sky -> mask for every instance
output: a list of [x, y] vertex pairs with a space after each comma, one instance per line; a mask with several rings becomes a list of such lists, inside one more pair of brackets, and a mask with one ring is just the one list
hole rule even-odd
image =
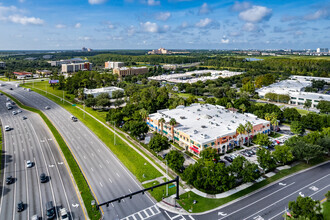
[[156, 49], [162, 47], [169, 49], [315, 49], [319, 47], [330, 48], [330, 0], [260, 0], [250, 1], [210, 0], [206, 1], [194, 0], [0, 0], [0, 50], [63, 50], [80, 49], [84, 47], [95, 49]]

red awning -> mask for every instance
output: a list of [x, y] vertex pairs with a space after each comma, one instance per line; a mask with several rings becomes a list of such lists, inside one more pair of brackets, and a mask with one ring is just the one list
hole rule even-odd
[[198, 148], [194, 146], [190, 146], [190, 149], [199, 154], [199, 152]]

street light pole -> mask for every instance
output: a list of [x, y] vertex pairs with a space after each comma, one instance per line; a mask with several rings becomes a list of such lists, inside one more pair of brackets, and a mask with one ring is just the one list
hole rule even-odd
[[[166, 181], [170, 180], [168, 178], [168, 163], [166, 159], [166, 173], [167, 177], [166, 175]], [[168, 184], [166, 184], [166, 198], [168, 195]]]
[[116, 134], [115, 121], [111, 121], [112, 124], [113, 122], [113, 127], [114, 133], [113, 131], [114, 135], [114, 145], [116, 145]]

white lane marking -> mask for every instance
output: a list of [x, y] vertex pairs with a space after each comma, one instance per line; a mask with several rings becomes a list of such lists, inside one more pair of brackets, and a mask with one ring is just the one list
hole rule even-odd
[[93, 172], [93, 168], [91, 167], [92, 172]]
[[329, 187], [330, 185], [330, 184], [324, 187], [318, 191], [310, 195], [310, 197], [316, 194], [321, 192], [323, 190]]
[[108, 164], [111, 163], [107, 160], [106, 160]]
[[[261, 198], [258, 200], [243, 207], [227, 215], [228, 216], [230, 216], [250, 206], [270, 196], [290, 186], [294, 184], [295, 182], [292, 183], [282, 188], [277, 190], [272, 193], [271, 193], [266, 196], [262, 198]], [[222, 219], [224, 218], [221, 218], [218, 220]]]
[[280, 182], [279, 185], [283, 186], [287, 185], [285, 184]]
[[79, 204], [72, 204], [72, 207], [77, 208], [79, 207]]
[[114, 207], [113, 203], [111, 203], [112, 207]]
[[100, 168], [102, 168], [101, 164], [99, 164]]
[[102, 188], [103, 186], [101, 182], [99, 183]]
[[314, 186], [312, 186], [310, 187], [308, 188], [314, 191], [318, 191], [318, 188]]
[[118, 173], [115, 174], [119, 177], [120, 177]]
[[[16, 210], [15, 212], [16, 202], [16, 189], [17, 185], [15, 182], [14, 193], [14, 203], [13, 208], [14, 206], [13, 211], [13, 220], [15, 220], [15, 216]], [[16, 167], [16, 162], [15, 165], [15, 175], [17, 178]]]
[[[5, 178], [6, 170], [6, 166], [4, 166], [3, 177], [3, 186], [2, 188], [4, 189], [5, 187]], [[2, 206], [3, 198], [4, 190], [3, 190], [2, 191], [1, 198], [2, 198], [0, 202], [0, 217], [1, 215]], [[3, 137], [4, 147], [3, 151], [5, 152], [6, 148], [6, 139], [4, 138]], [[6, 158], [5, 156], [5, 161], [4, 161], [5, 163], [3, 164], [7, 164]], [[0, 121], [2, 121], [1, 119]]]
[[112, 184], [112, 181], [109, 177], [109, 180]]
[[301, 197], [305, 197], [305, 195], [301, 192], [299, 192], [299, 194]]
[[[39, 175], [37, 162], [36, 165], [36, 172], [38, 181], [38, 185], [39, 191], [40, 199], [41, 213], [42, 211], [41, 216], [43, 216], [43, 207], [42, 207], [43, 205], [41, 191], [41, 185]], [[34, 160], [35, 161], [36, 161], [35, 157]]]
[[87, 156], [83, 155], [84, 159], [86, 159], [86, 157]]
[[[29, 190], [27, 189], [29, 189], [28, 185], [28, 181], [27, 174], [28, 176], [27, 171], [28, 173], [26, 166], [25, 169], [26, 173], [25, 171], [26, 177], [26, 192], [27, 198], [26, 203], [28, 204], [29, 200], [28, 192]], [[28, 206], [28, 210], [27, 208], [28, 216], [30, 216], [29, 212], [30, 208], [29, 204]], [[24, 160], [24, 164], [26, 164], [26, 160]]]
[[252, 219], [257, 220], [264, 220], [264, 218], [262, 218], [262, 217], [258, 215], [259, 216], [256, 216]]
[[59, 165], [63, 165], [63, 162], [58, 162]]
[[243, 219], [245, 220], [262, 211], [272, 206], [285, 199], [301, 190], [308, 187], [321, 180], [329, 176], [330, 174], [329, 174], [325, 176], [324, 176], [321, 178], [320, 178], [317, 180], [301, 188], [286, 196], [270, 205], [260, 210], [254, 214], [249, 216]]
[[144, 213], [147, 217], [148, 219], [149, 215], [146, 211], [147, 210], [143, 210]]
[[98, 149], [98, 152], [100, 152], [100, 149]]
[[225, 216], [227, 216], [227, 213], [222, 212], [218, 212], [218, 215]]
[[133, 192], [129, 189], [128, 189], [131, 194]]

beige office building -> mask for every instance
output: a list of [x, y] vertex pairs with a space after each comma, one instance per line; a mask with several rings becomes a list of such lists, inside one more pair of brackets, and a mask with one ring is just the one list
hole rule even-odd
[[148, 68], [146, 67], [132, 67], [130, 68], [124, 67], [120, 68], [117, 68], [113, 69], [113, 74], [117, 74], [120, 77], [124, 77], [130, 75], [138, 75], [148, 73]]

